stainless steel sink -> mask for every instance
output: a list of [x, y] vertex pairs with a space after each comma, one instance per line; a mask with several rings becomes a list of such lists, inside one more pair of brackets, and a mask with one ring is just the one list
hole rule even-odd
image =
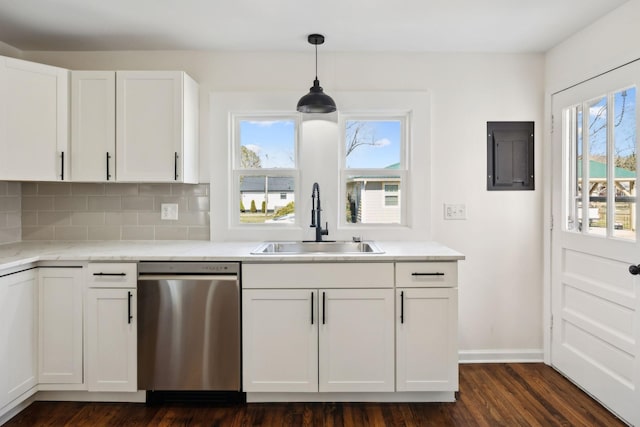
[[327, 242], [266, 242], [257, 247], [251, 254], [262, 255], [289, 254], [310, 254], [314, 253], [337, 254], [380, 254], [385, 252], [372, 242], [325, 241]]

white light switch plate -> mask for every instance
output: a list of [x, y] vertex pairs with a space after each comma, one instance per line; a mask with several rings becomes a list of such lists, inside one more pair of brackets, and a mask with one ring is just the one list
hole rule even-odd
[[448, 204], [444, 203], [444, 220], [466, 220], [466, 204]]
[[161, 219], [164, 220], [178, 220], [178, 204], [168, 204], [163, 203], [162, 205], [161, 203]]

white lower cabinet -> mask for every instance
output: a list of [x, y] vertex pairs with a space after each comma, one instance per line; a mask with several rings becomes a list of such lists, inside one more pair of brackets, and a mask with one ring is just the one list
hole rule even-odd
[[252, 289], [243, 291], [243, 391], [278, 392], [318, 392], [318, 346], [317, 291], [297, 289]]
[[396, 362], [396, 379], [397, 391], [458, 391], [457, 316], [457, 288], [397, 288], [396, 293]]
[[0, 357], [2, 361], [0, 365], [0, 409], [37, 385], [37, 274], [34, 268], [0, 277]]
[[137, 315], [136, 311], [137, 299], [135, 264], [97, 264], [93, 263], [88, 265], [89, 289], [87, 290], [86, 307], [87, 372], [86, 379], [89, 391], [137, 391]]
[[319, 392], [349, 392], [394, 391], [394, 329], [393, 325], [394, 311], [394, 298], [393, 289], [328, 289], [319, 291], [320, 306], [319, 333]]
[[243, 342], [244, 392], [335, 392], [394, 391], [394, 333], [393, 326], [394, 306], [392, 289], [248, 289], [243, 291]]
[[38, 340], [39, 344], [38, 371], [38, 383], [43, 384], [83, 384], [83, 269], [79, 268], [38, 267], [39, 316], [39, 325]]
[[[243, 388], [251, 401], [325, 400], [361, 400], [452, 401], [458, 388], [458, 332], [457, 261], [423, 262], [321, 263], [287, 263], [243, 264]], [[298, 392], [317, 393], [311, 396], [294, 395]]]

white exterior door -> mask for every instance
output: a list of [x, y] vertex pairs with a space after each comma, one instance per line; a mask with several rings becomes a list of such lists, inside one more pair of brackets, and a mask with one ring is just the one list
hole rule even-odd
[[266, 290], [244, 289], [243, 294], [243, 391], [248, 392], [318, 392], [318, 347], [317, 290]]
[[71, 75], [71, 164], [72, 180], [77, 181], [102, 182], [115, 180], [115, 135], [116, 128], [115, 117], [116, 113], [115, 108], [116, 95], [115, 90], [115, 71], [73, 71]]
[[396, 379], [397, 391], [458, 391], [457, 317], [457, 288], [401, 288], [396, 290], [396, 341], [397, 345], [396, 360], [397, 374]]
[[554, 95], [552, 99], [553, 118], [552, 149], [553, 166], [552, 189], [553, 228], [551, 236], [551, 299], [552, 313], [551, 364], [632, 425], [640, 425], [640, 278], [629, 273], [629, 266], [640, 263], [640, 248], [637, 237], [637, 153], [636, 126], [638, 122], [637, 87], [640, 82], [640, 63], [636, 62]]
[[319, 291], [319, 392], [394, 391], [394, 289], [328, 289]]
[[87, 291], [87, 383], [89, 391], [137, 391], [137, 340], [136, 289], [122, 289], [92, 288]]
[[11, 58], [0, 57], [0, 154], [0, 179], [31, 181], [52, 181], [70, 179], [67, 172], [69, 163], [68, 142], [68, 71], [64, 69]]
[[39, 373], [39, 383], [70, 384], [83, 384], [83, 273], [82, 268], [50, 268], [42, 267], [38, 269], [39, 279]]

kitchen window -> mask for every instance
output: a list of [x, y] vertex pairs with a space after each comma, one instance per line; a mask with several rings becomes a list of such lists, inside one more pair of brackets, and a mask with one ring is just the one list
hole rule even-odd
[[[278, 225], [296, 223], [294, 214], [296, 193], [299, 180], [297, 153], [299, 124], [296, 116], [279, 115], [275, 116], [264, 115], [254, 116], [234, 115], [233, 120], [234, 125], [233, 144], [233, 164], [234, 206], [239, 206], [237, 214], [232, 216], [231, 221], [237, 225]], [[287, 221], [280, 221], [286, 215]]]
[[404, 199], [400, 197], [402, 189], [406, 187], [408, 174], [406, 157], [408, 149], [408, 115], [353, 115], [344, 115], [341, 121], [342, 144], [342, 155], [341, 186], [344, 196], [344, 218], [346, 224], [387, 224], [406, 225]]

